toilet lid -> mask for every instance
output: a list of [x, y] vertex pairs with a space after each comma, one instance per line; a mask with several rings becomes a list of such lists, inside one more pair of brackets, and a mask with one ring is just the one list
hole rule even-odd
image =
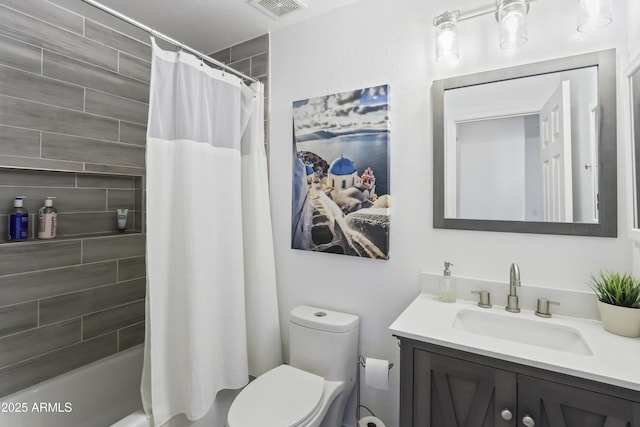
[[315, 413], [321, 402], [324, 388], [324, 378], [286, 365], [281, 365], [260, 376], [242, 390], [232, 404], [228, 416], [228, 427], [291, 427], [296, 426]]

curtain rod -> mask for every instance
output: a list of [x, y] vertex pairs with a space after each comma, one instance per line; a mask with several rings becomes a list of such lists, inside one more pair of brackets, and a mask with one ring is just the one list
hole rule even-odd
[[94, 0], [81, 0], [84, 2], [105, 12], [138, 28], [183, 50], [193, 54], [199, 58], [214, 65], [230, 72], [245, 80], [255, 83], [257, 80], [244, 74], [241, 72], [207, 55], [202, 53], [197, 50], [186, 45], [135, 20], [100, 3]]

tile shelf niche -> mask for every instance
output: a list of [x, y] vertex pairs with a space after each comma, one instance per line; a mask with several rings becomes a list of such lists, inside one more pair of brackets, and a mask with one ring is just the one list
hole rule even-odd
[[[58, 210], [58, 237], [52, 240], [61, 240], [141, 233], [144, 228], [143, 219], [143, 175], [134, 175], [25, 168], [0, 166], [0, 244], [19, 244], [25, 242], [46, 242], [51, 240], [37, 240], [37, 210], [44, 205], [44, 201], [47, 196], [55, 197], [53, 205]], [[7, 236], [8, 216], [13, 210], [13, 202], [16, 196], [25, 196], [24, 205], [29, 213], [29, 238], [25, 241], [9, 241]], [[117, 225], [116, 209], [125, 208], [129, 210], [126, 233], [119, 232]]]

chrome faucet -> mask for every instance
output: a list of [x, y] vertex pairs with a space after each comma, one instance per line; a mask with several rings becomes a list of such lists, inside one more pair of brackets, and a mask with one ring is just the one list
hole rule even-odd
[[510, 269], [510, 293], [509, 291], [507, 306], [504, 308], [508, 311], [514, 313], [519, 313], [520, 311], [517, 293], [516, 288], [521, 286], [519, 266], [515, 263], [512, 263]]

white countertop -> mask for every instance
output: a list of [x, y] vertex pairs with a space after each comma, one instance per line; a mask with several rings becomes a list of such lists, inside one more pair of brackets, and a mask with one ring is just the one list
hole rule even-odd
[[[545, 369], [640, 391], [640, 338], [625, 338], [604, 331], [600, 321], [559, 315], [555, 315], [551, 318], [542, 318], [534, 315], [532, 311], [523, 310], [516, 314], [507, 312], [504, 307], [495, 305], [491, 309], [479, 308], [475, 302], [459, 300], [454, 303], [445, 303], [438, 300], [436, 296], [421, 293], [391, 325], [390, 329], [394, 335], [483, 355], [521, 364]], [[593, 353], [589, 355], [571, 353], [474, 333], [453, 327], [457, 312], [462, 309], [504, 316], [505, 323], [516, 317], [543, 323], [569, 327], [579, 331]], [[521, 332], [526, 335], [526, 329]]]

